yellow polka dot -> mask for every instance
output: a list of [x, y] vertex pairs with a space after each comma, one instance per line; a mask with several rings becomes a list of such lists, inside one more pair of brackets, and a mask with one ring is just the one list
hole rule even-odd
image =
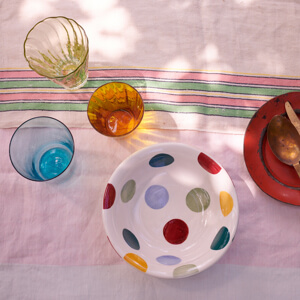
[[233, 200], [230, 194], [224, 191], [221, 191], [220, 194], [220, 204], [222, 213], [225, 217], [228, 216], [231, 212], [233, 208], [234, 202], [233, 204]]
[[144, 259], [143, 259], [137, 255], [132, 253], [129, 253], [124, 256], [124, 260], [126, 261], [133, 266], [143, 272], [146, 272], [148, 267], [147, 264]]

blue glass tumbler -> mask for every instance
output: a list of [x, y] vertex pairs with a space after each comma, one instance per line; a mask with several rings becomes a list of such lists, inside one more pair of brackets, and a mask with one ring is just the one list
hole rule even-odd
[[28, 179], [35, 181], [46, 181], [55, 178], [65, 171], [71, 163], [74, 153], [74, 140], [70, 131], [62, 122], [50, 117], [36, 117], [26, 121], [17, 128], [12, 137], [10, 143], [9, 152], [11, 163], [18, 173]]

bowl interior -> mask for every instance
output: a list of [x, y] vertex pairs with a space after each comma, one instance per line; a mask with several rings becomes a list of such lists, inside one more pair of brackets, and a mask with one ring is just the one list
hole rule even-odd
[[173, 278], [190, 276], [205, 269], [217, 261], [226, 251], [230, 245], [235, 234], [238, 218], [238, 205], [235, 190], [231, 180], [227, 173], [218, 163], [202, 152], [190, 147], [180, 144], [171, 144], [167, 143], [149, 147], [136, 153], [123, 162], [115, 171], [108, 183], [103, 202], [103, 214], [105, 227], [110, 241], [114, 248], [127, 262], [140, 270], [152, 275], [160, 277]]

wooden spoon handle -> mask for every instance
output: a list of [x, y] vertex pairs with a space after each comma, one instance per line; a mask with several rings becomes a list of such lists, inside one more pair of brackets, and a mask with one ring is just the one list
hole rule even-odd
[[298, 163], [294, 164], [293, 166], [295, 169], [300, 179], [300, 164]]

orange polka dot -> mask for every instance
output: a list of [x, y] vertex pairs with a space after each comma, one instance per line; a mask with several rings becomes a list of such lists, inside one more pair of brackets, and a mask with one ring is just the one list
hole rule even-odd
[[220, 204], [222, 213], [224, 216], [224, 217], [228, 216], [231, 212], [233, 208], [234, 202], [233, 204], [233, 200], [230, 194], [224, 191], [221, 191], [220, 194]]
[[144, 259], [143, 259], [137, 255], [132, 253], [129, 253], [124, 256], [124, 260], [126, 261], [133, 266], [143, 272], [146, 272], [148, 267], [147, 264]]

